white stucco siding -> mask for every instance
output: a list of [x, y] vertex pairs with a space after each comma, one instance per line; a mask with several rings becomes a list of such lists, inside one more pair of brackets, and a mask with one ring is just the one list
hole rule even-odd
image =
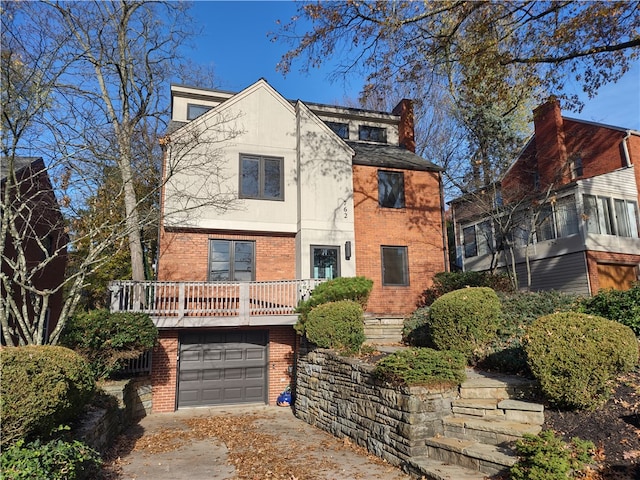
[[[178, 173], [168, 181], [166, 189], [165, 209], [167, 213], [166, 224], [172, 226], [186, 226], [194, 228], [221, 229], [296, 233], [298, 220], [296, 130], [295, 113], [291, 105], [264, 82], [259, 82], [175, 133], [188, 139], [192, 131], [202, 131], [201, 135], [185, 158], [190, 165], [203, 164], [199, 172], [192, 168]], [[240, 158], [242, 154], [282, 158], [284, 200], [239, 199], [239, 184]], [[179, 213], [187, 206], [194, 206], [217, 195], [223, 206], [229, 207], [226, 212], [212, 206], [202, 206], [185, 213]], [[179, 144], [179, 137], [173, 140]]]

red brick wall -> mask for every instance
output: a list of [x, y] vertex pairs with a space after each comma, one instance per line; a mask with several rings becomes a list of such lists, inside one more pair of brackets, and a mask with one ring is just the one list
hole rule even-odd
[[158, 342], [152, 353], [152, 406], [153, 412], [174, 412], [176, 403], [177, 379], [178, 331], [161, 331]]
[[609, 252], [587, 251], [586, 253], [588, 270], [591, 292], [593, 294], [597, 294], [600, 287], [600, 283], [598, 277], [598, 263], [602, 263], [628, 265], [636, 265], [640, 264], [640, 254], [636, 255]]
[[295, 279], [295, 237], [291, 235], [248, 235], [225, 233], [214, 233], [191, 231], [174, 231], [168, 232], [162, 229], [160, 239], [160, 250], [158, 265], [158, 279], [174, 281], [207, 281], [209, 250], [209, 239], [246, 240], [255, 241], [256, 249], [256, 281]]
[[288, 386], [292, 383], [292, 378], [289, 372], [289, 367], [293, 367], [294, 363], [294, 358], [297, 336], [293, 327], [287, 326], [271, 327], [269, 330], [269, 358], [268, 375], [269, 379], [268, 398], [268, 405], [275, 405], [278, 395]]
[[[355, 247], [357, 262], [356, 274], [368, 277], [374, 281], [374, 285], [367, 308], [370, 313], [405, 315], [415, 310], [416, 302], [423, 290], [431, 286], [433, 274], [445, 270], [440, 194], [438, 172], [404, 171], [405, 199], [406, 208], [402, 209], [379, 208], [378, 202], [377, 167], [355, 165], [353, 169], [355, 229]], [[409, 287], [382, 287], [381, 246], [408, 246]]]
[[[176, 406], [177, 378], [178, 331], [161, 331], [158, 345], [154, 348], [152, 356], [152, 380], [153, 412], [173, 412]], [[269, 356], [267, 368], [268, 382], [268, 404], [275, 405], [278, 395], [291, 383], [292, 379], [289, 373], [289, 367], [293, 367], [297, 336], [292, 326], [269, 327]]]

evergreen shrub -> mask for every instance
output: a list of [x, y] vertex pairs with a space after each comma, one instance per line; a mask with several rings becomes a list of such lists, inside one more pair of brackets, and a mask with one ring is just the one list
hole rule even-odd
[[31, 480], [36, 479], [59, 480], [81, 480], [98, 478], [100, 466], [102, 462], [98, 453], [80, 441], [66, 441], [59, 439], [43, 442], [37, 439], [27, 444], [21, 439], [15, 444], [4, 450], [0, 456], [0, 468], [2, 472], [2, 478], [6, 480]]
[[148, 314], [137, 312], [118, 312], [112, 313], [104, 309], [78, 313], [66, 323], [61, 339], [61, 343], [83, 355], [90, 363], [96, 379], [107, 378], [122, 369], [128, 360], [136, 358], [155, 345], [159, 332]]
[[468, 287], [487, 287], [491, 288], [495, 291], [510, 292], [514, 290], [511, 279], [506, 274], [494, 274], [487, 272], [465, 271], [467, 272], [440, 272], [435, 275], [433, 279], [433, 286], [423, 291], [417, 303], [417, 307], [426, 307], [431, 305], [435, 300], [443, 295], [452, 291]]
[[403, 325], [402, 339], [404, 343], [414, 346], [423, 347], [428, 347], [433, 348], [429, 326], [429, 307], [422, 307], [415, 310], [409, 317], [405, 318]]
[[299, 315], [299, 319], [295, 326], [296, 331], [302, 335], [305, 333], [305, 326], [309, 313], [313, 308], [325, 303], [336, 302], [342, 300], [350, 300], [357, 303], [365, 310], [370, 293], [373, 286], [373, 281], [363, 276], [357, 277], [339, 277], [319, 284], [311, 293], [308, 299], [300, 302], [296, 310]]
[[431, 306], [429, 314], [429, 329], [432, 342], [437, 349], [444, 350], [455, 350], [461, 352], [469, 362], [482, 355], [482, 350], [488, 343], [496, 338], [501, 309], [499, 300], [495, 292], [489, 287], [470, 287], [450, 292], [437, 299]]
[[95, 389], [95, 382], [89, 365], [84, 358], [72, 350], [58, 346], [25, 346], [23, 347], [7, 347], [0, 349], [0, 366], [1, 374], [0, 391], [1, 435], [0, 444], [4, 448], [20, 439], [32, 440], [37, 437], [47, 439], [57, 427], [70, 421], [77, 416], [91, 399]]
[[463, 382], [465, 378], [465, 368], [466, 362], [465, 358], [460, 352], [452, 351], [436, 350], [428, 348], [410, 348], [399, 350], [383, 358], [376, 364], [374, 375], [378, 378], [396, 385], [421, 385], [429, 387], [452, 387]]
[[582, 299], [577, 307], [577, 311], [584, 313], [595, 315], [619, 322], [631, 328], [636, 336], [640, 336], [640, 283], [635, 283], [631, 289], [624, 291], [610, 289], [601, 291], [593, 297]]
[[331, 348], [347, 353], [357, 353], [365, 340], [363, 310], [360, 304], [350, 300], [336, 301], [319, 305], [309, 312], [306, 324], [306, 336], [309, 341], [322, 348]]
[[621, 324], [601, 317], [571, 312], [563, 312], [542, 317], [536, 320], [528, 330], [525, 343], [528, 364], [535, 378], [539, 381], [542, 391], [551, 403], [561, 408], [594, 410], [608, 398], [611, 384], [619, 374], [631, 371], [638, 363], [638, 341], [630, 328]]

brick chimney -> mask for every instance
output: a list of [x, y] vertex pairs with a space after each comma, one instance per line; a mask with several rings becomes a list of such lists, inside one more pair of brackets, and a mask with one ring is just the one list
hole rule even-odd
[[413, 104], [411, 100], [404, 99], [393, 109], [392, 114], [400, 116], [400, 122], [398, 127], [399, 135], [399, 145], [410, 151], [415, 153], [416, 143], [415, 145], [414, 122]]
[[571, 182], [571, 173], [568, 164], [568, 156], [565, 141], [565, 135], [559, 100], [551, 96], [547, 102], [534, 109], [535, 140], [537, 155], [537, 166], [540, 189], [546, 189], [550, 184], [561, 185]]

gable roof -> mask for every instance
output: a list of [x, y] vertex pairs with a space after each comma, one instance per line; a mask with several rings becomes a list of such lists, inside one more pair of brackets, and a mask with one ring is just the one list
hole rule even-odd
[[[14, 165], [14, 169], [16, 173], [34, 164], [39, 161], [42, 162], [42, 157], [21, 157], [17, 156], [13, 158]], [[7, 157], [2, 157], [0, 164], [0, 179], [3, 180], [8, 176], [9, 172], [9, 162]]]
[[385, 144], [368, 144], [357, 142], [345, 142], [356, 152], [352, 163], [355, 165], [394, 168], [419, 171], [443, 171], [443, 168], [438, 166], [403, 147]]

